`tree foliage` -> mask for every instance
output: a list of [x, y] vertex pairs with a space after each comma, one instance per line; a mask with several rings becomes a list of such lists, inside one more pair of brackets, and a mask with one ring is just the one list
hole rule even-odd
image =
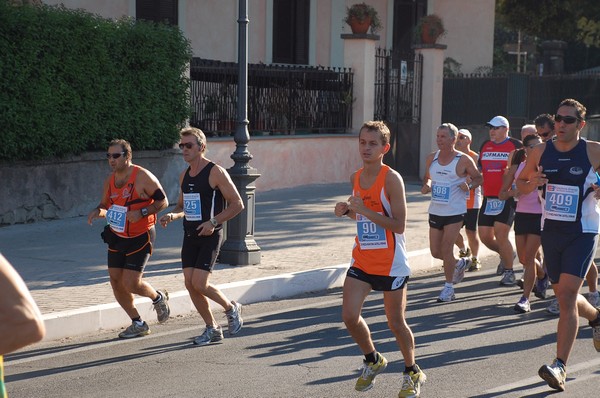
[[596, 0], [499, 0], [497, 6], [499, 16], [507, 26], [524, 33], [545, 40], [561, 40], [571, 42], [582, 42], [587, 45], [600, 47], [600, 1]]

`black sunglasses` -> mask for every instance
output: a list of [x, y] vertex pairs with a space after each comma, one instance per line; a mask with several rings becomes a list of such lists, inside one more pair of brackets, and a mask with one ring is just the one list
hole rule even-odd
[[554, 119], [555, 119], [556, 122], [563, 122], [566, 124], [572, 124], [576, 122], [582, 120], [577, 117], [571, 116], [564, 116], [557, 114], [556, 114]]
[[195, 145], [192, 143], [181, 143], [178, 145], [180, 150], [183, 150], [184, 148], [184, 147], [188, 149], [190, 149]]
[[117, 159], [124, 155], [125, 153], [126, 152], [122, 152], [118, 153], [106, 153], [106, 158], [108, 159], [112, 158], [113, 159]]

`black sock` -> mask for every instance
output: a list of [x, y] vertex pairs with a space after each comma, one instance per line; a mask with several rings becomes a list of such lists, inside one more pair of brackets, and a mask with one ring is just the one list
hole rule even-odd
[[409, 367], [405, 366], [404, 374], [405, 372], [405, 374], [409, 374], [410, 372], [417, 373], [417, 371], [415, 367], [416, 363], [415, 365]]
[[142, 322], [141, 317], [142, 316], [139, 316], [135, 318], [132, 318], [132, 321], [135, 322]]
[[561, 367], [564, 369], [566, 369], [566, 362], [565, 362], [561, 359], [560, 358], [556, 358], [556, 361], [557, 365], [563, 366]]
[[374, 352], [365, 355], [365, 358], [366, 362], [371, 363], [376, 363], [378, 359], [378, 354], [375, 350]]

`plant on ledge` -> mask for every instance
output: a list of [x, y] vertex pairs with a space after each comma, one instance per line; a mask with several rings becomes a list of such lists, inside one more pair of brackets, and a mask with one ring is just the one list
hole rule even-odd
[[440, 37], [444, 36], [446, 32], [442, 19], [438, 16], [434, 14], [430, 14], [423, 17], [419, 20], [415, 28], [415, 33], [414, 37], [415, 43], [422, 44], [435, 44]]
[[371, 28], [371, 33], [375, 34], [382, 28], [381, 22], [378, 16], [377, 10], [373, 7], [363, 2], [364, 3], [358, 3], [346, 8], [346, 16], [344, 20], [351, 28], [353, 34], [364, 34], [368, 32], [369, 28]]

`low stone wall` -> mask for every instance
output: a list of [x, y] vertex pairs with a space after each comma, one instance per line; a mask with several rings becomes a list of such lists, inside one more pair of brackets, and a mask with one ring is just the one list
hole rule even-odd
[[[0, 166], [0, 225], [6, 225], [86, 215], [98, 204], [102, 193], [102, 183], [111, 171], [102, 151], [52, 162], [4, 164]], [[325, 184], [349, 181], [349, 175], [361, 165], [356, 134], [342, 135], [318, 135], [290, 137], [253, 137], [247, 146], [253, 157], [250, 163], [261, 175], [255, 182], [257, 192], [311, 184]], [[166, 191], [171, 205], [176, 202], [179, 189], [179, 175], [187, 167], [178, 149], [162, 151], [137, 151], [133, 149], [133, 162], [148, 169], [157, 176]], [[232, 167], [234, 163], [230, 156], [237, 149], [232, 138], [209, 139], [207, 157], [226, 168]]]

